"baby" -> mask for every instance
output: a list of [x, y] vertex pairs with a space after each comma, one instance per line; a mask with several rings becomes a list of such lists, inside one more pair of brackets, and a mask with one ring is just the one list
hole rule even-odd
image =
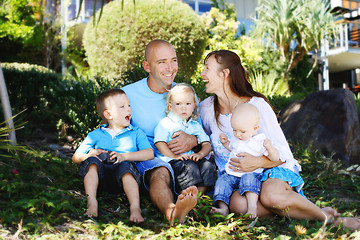
[[[230, 142], [225, 134], [220, 134], [220, 141], [226, 149], [230, 151], [229, 159], [233, 158], [237, 158], [237, 154], [244, 152], [248, 153], [254, 156], [260, 156], [264, 155], [273, 161], [279, 161], [279, 152], [272, 144], [270, 140], [262, 133], [258, 134], [257, 132], [259, 128], [260, 114], [258, 110], [255, 106], [248, 103], [244, 103], [235, 108], [232, 114], [231, 120], [231, 124], [233, 131], [234, 138]], [[259, 168], [252, 172], [244, 173], [232, 170], [235, 169], [228, 161], [225, 167], [226, 172], [220, 175], [215, 185], [214, 198], [214, 202], [217, 207], [213, 207], [211, 210], [212, 213], [219, 213], [225, 216], [229, 213], [228, 207], [230, 196], [234, 190], [238, 189], [241, 195], [245, 194], [248, 204], [247, 214], [250, 214], [251, 219], [257, 217], [257, 203], [261, 184], [260, 180], [263, 169]]]

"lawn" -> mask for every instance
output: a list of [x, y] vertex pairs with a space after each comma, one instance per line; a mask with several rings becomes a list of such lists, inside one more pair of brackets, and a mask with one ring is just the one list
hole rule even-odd
[[[146, 222], [139, 224], [132, 223], [128, 220], [129, 208], [125, 195], [99, 194], [100, 217], [95, 221], [82, 216], [86, 207], [86, 199], [83, 189], [82, 182], [77, 173], [79, 167], [71, 163], [71, 150], [68, 155], [58, 154], [45, 143], [42, 146], [36, 146], [36, 149], [27, 148], [7, 153], [3, 151], [0, 161], [0, 207], [0, 238], [25, 239], [181, 239], [282, 239], [360, 239], [360, 232], [352, 232], [341, 227], [324, 226], [319, 222], [311, 222], [304, 220], [295, 220], [278, 216], [266, 219], [259, 219], [255, 222], [245, 216], [235, 216], [231, 214], [225, 218], [218, 215], [211, 215], [209, 211], [213, 202], [209, 196], [202, 196], [194, 210], [190, 212], [185, 224], [169, 227], [165, 218], [150, 201], [148, 196], [144, 191], [141, 196], [141, 205]], [[360, 191], [359, 180], [360, 166], [343, 167], [339, 162], [323, 156], [309, 148], [304, 148], [297, 146], [293, 146], [294, 154], [303, 167], [302, 175], [306, 183], [304, 191], [308, 198], [319, 206], [331, 206], [341, 211], [343, 216], [360, 216], [358, 208], [360, 201]]]

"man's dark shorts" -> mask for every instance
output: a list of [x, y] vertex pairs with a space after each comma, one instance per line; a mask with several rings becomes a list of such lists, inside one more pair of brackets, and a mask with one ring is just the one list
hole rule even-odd
[[181, 191], [193, 185], [198, 186], [203, 186], [210, 187], [214, 186], [215, 182], [215, 165], [208, 160], [204, 158], [196, 162], [189, 160], [178, 160], [174, 159], [169, 162], [173, 168], [175, 179], [175, 187], [177, 192], [181, 193]]
[[141, 177], [138, 171], [134, 162], [127, 162], [129, 161], [114, 164], [101, 162], [98, 158], [94, 157], [90, 157], [80, 163], [80, 169], [79, 173], [82, 178], [84, 178], [88, 171], [89, 167], [93, 164], [97, 165], [98, 169], [99, 185], [98, 189], [102, 191], [106, 191], [114, 193], [119, 193], [123, 192], [122, 177], [127, 173], [131, 173], [135, 179], [139, 186], [141, 182]]

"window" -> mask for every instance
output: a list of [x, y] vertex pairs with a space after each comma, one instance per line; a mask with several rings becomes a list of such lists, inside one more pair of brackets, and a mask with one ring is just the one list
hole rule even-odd
[[195, 12], [201, 15], [202, 14], [206, 12], [210, 11], [211, 7], [212, 7], [211, 5], [212, 1], [210, 0], [183, 0], [183, 2], [188, 4], [193, 8]]

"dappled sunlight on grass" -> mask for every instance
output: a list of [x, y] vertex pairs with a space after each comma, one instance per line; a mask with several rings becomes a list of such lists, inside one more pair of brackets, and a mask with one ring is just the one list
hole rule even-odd
[[[94, 221], [83, 216], [86, 206], [86, 197], [83, 190], [83, 184], [77, 173], [79, 167], [72, 164], [71, 159], [64, 159], [54, 156], [47, 152], [35, 150], [29, 150], [24, 153], [19, 152], [17, 156], [10, 153], [10, 158], [1, 159], [0, 201], [2, 208], [0, 215], [1, 226], [0, 237], [18, 236], [19, 238], [34, 239], [115, 239], [123, 238], [128, 239], [233, 239], [307, 239], [312, 238], [321, 239], [355, 239], [359, 235], [341, 227], [328, 226], [324, 227], [321, 222], [313, 222], [305, 220], [294, 220], [278, 216], [258, 220], [251, 228], [252, 219], [242, 216], [237, 216], [230, 214], [226, 217], [216, 214], [209, 214], [212, 206], [212, 198], [207, 195], [202, 195], [193, 211], [189, 213], [184, 225], [169, 226], [163, 214], [155, 207], [146, 193], [141, 193], [141, 207], [145, 222], [140, 224], [136, 224], [129, 221], [129, 205], [124, 194], [112, 194], [102, 193], [98, 195], [99, 205], [99, 217]], [[293, 153], [302, 165], [303, 169], [302, 175], [306, 183], [304, 190], [308, 198], [320, 207], [331, 206], [342, 212], [342, 216], [358, 216], [360, 199], [359, 172], [356, 167], [352, 168], [343, 168], [340, 162], [327, 158], [309, 148], [299, 148]]]

